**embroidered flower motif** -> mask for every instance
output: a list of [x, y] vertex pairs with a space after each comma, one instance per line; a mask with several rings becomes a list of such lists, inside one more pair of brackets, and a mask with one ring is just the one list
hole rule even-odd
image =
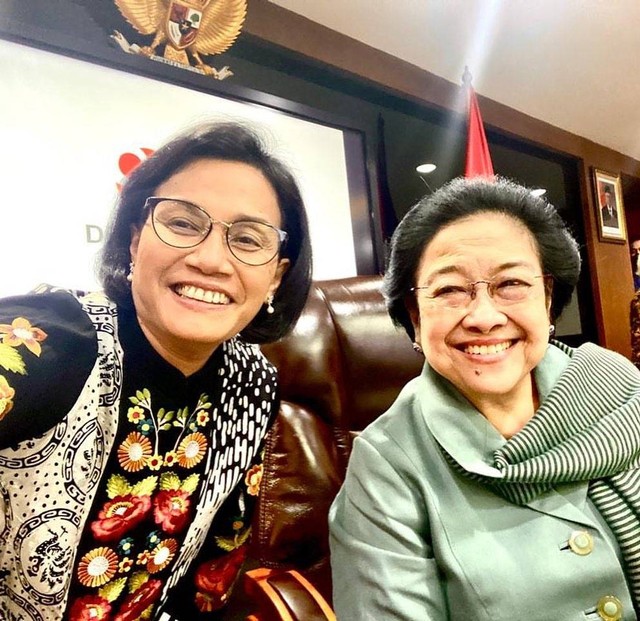
[[165, 454], [164, 458], [164, 462], [165, 466], [170, 467], [174, 465], [177, 461], [177, 455], [175, 451], [170, 451]]
[[127, 417], [130, 422], [135, 423], [139, 422], [145, 418], [145, 413], [144, 409], [138, 406], [133, 406], [128, 409], [127, 413]]
[[234, 534], [232, 537], [216, 536], [214, 537], [215, 541], [219, 548], [228, 552], [229, 552], [238, 548], [245, 544], [251, 533], [251, 527], [242, 530], [234, 528]]
[[132, 568], [134, 564], [133, 560], [128, 557], [124, 557], [120, 562], [118, 568], [119, 573], [128, 573]]
[[247, 492], [249, 495], [256, 496], [259, 494], [259, 491], [263, 473], [263, 468], [262, 464], [258, 464], [249, 469], [245, 476], [245, 483], [247, 486]]
[[12, 399], [15, 395], [15, 391], [9, 384], [4, 376], [0, 375], [0, 421], [12, 410], [14, 404]]
[[150, 554], [146, 567], [150, 574], [156, 573], [168, 566], [173, 559], [178, 548], [178, 542], [174, 539], [167, 539], [159, 544]]
[[106, 503], [98, 515], [98, 519], [91, 523], [91, 529], [96, 539], [101, 542], [109, 542], [117, 540], [140, 523], [144, 519], [151, 509], [151, 500], [149, 496], [141, 496], [127, 495], [125, 496], [118, 496]]
[[2, 342], [13, 347], [17, 347], [23, 344], [35, 355], [39, 357], [41, 352], [41, 347], [40, 343], [47, 338], [47, 334], [39, 328], [32, 326], [26, 318], [18, 317], [12, 321], [11, 325], [5, 324], [0, 324], [0, 333], [3, 333]]
[[92, 550], [86, 554], [80, 561], [78, 565], [78, 579], [83, 586], [94, 588], [102, 586], [111, 580], [117, 571], [118, 565], [118, 558], [114, 551], [107, 547], [100, 547]]
[[216, 599], [208, 595], [208, 594], [197, 591], [195, 595], [195, 602], [197, 609], [201, 612], [212, 612], [216, 610]]
[[184, 491], [178, 490], [162, 490], [153, 499], [155, 522], [161, 527], [163, 531], [169, 534], [176, 534], [183, 530], [189, 518], [189, 510], [191, 505], [190, 494]]
[[107, 600], [97, 595], [88, 595], [75, 600], [70, 611], [69, 621], [107, 621], [110, 617], [112, 607]]
[[145, 419], [142, 419], [138, 424], [138, 428], [141, 434], [147, 436], [151, 434], [154, 430], [153, 423]]
[[191, 468], [198, 464], [204, 457], [206, 453], [207, 443], [206, 437], [201, 432], [196, 432], [186, 436], [181, 442], [177, 450], [177, 456], [179, 465], [186, 468]]
[[147, 459], [147, 465], [150, 470], [155, 471], [159, 470], [163, 464], [163, 459], [159, 454], [155, 454]]
[[148, 438], [136, 431], [129, 433], [118, 449], [118, 459], [120, 464], [123, 469], [129, 472], [136, 472], [142, 469], [146, 464], [148, 459], [152, 453], [152, 448], [151, 443]]
[[197, 414], [197, 424], [201, 426], [205, 425], [209, 422], [210, 418], [210, 417], [208, 412], [204, 410], [200, 410]]
[[159, 543], [160, 539], [160, 532], [158, 531], [153, 531], [147, 536], [146, 541], [146, 543], [149, 548], [153, 548]]
[[149, 560], [150, 556], [150, 552], [147, 550], [144, 551], [139, 553], [136, 560], [136, 564], [139, 565], [146, 565]]
[[134, 546], [134, 539], [130, 537], [121, 540], [118, 546], [118, 551], [121, 556], [127, 556], [131, 554], [133, 550]]
[[200, 565], [195, 576], [195, 584], [201, 596], [196, 595], [196, 605], [201, 612], [210, 612], [221, 608], [227, 600], [247, 554], [247, 546], [242, 546], [224, 556]]
[[137, 621], [142, 618], [143, 613], [158, 600], [161, 594], [163, 584], [161, 580], [154, 579], [150, 579], [142, 585], [135, 591], [126, 598], [120, 608], [119, 613], [114, 619], [114, 621]]

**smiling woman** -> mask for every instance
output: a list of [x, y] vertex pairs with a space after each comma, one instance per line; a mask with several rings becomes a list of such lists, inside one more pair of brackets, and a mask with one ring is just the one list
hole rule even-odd
[[393, 236], [385, 286], [389, 312], [426, 358], [422, 375], [408, 384], [389, 411], [356, 437], [345, 482], [330, 511], [331, 543], [335, 609], [338, 617], [353, 621], [377, 619], [446, 621], [513, 619], [570, 621], [574, 619], [635, 620], [640, 598], [640, 500], [637, 489], [640, 448], [640, 373], [623, 357], [588, 343], [575, 350], [551, 339], [553, 323], [568, 302], [581, 270], [578, 247], [553, 207], [527, 189], [505, 180], [457, 179], [421, 201], [406, 215]]
[[105, 246], [100, 271], [105, 293], [86, 293], [48, 288], [33, 294], [0, 299], [0, 480], [2, 484], [0, 569], [4, 580], [0, 608], [9, 616], [34, 621], [133, 619], [147, 618], [198, 619], [224, 607], [245, 557], [253, 508], [261, 485], [261, 444], [279, 406], [276, 371], [253, 344], [278, 339], [296, 322], [310, 286], [311, 256], [306, 215], [298, 187], [289, 170], [266, 150], [256, 132], [236, 123], [204, 125], [171, 141], [133, 171], [122, 189]]
[[426, 288], [417, 288], [416, 304], [409, 307], [416, 341], [420, 344], [431, 367], [448, 380], [504, 435], [509, 437], [519, 430], [533, 414], [537, 399], [531, 373], [543, 357], [548, 345], [550, 296], [545, 295], [544, 277], [536, 245], [530, 231], [517, 220], [499, 213], [482, 213], [460, 219], [441, 229], [426, 247], [416, 273], [416, 282], [426, 283]]
[[[258, 314], [265, 301], [273, 298], [290, 261], [285, 257], [277, 258], [280, 245], [279, 228], [282, 218], [275, 190], [259, 169], [241, 162], [200, 158], [189, 163], [158, 186], [154, 192], [170, 200], [145, 202], [148, 214], [145, 224], [133, 234], [131, 242], [131, 289], [139, 323], [148, 340], [163, 357], [187, 374], [199, 369], [219, 345], [242, 331]], [[196, 231], [198, 224], [193, 215], [195, 205], [200, 206], [198, 216], [208, 219], [197, 238], [183, 230]], [[255, 237], [258, 226], [268, 231], [262, 238]], [[222, 223], [223, 234], [213, 228], [213, 221]], [[181, 210], [176, 212], [176, 200], [180, 201]], [[242, 241], [238, 238], [236, 228], [243, 233]], [[185, 204], [192, 206], [188, 213], [184, 208]]]

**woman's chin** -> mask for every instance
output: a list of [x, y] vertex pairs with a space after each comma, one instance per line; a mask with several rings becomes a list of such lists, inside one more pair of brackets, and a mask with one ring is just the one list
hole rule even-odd
[[467, 397], [474, 395], [474, 402], [477, 398], [498, 399], [503, 399], [513, 392], [522, 380], [522, 375], [514, 373], [514, 369], [508, 365], [474, 364], [476, 365], [459, 365], [455, 370], [455, 376], [448, 379]]

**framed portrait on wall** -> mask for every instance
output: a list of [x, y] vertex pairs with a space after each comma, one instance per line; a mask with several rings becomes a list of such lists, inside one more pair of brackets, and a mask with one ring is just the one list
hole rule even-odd
[[598, 226], [599, 240], [617, 243], [625, 243], [627, 239], [626, 223], [624, 209], [620, 176], [593, 168], [593, 177]]

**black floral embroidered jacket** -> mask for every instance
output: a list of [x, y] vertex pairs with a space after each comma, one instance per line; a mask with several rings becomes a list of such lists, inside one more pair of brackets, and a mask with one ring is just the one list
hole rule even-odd
[[199, 372], [187, 378], [161, 358], [147, 342], [135, 318], [98, 294], [74, 295], [66, 291], [47, 290], [42, 293], [0, 300], [0, 552], [0, 618], [18, 618], [30, 620], [117, 621], [158, 618], [163, 611], [173, 619], [212, 619], [225, 604], [245, 558], [252, 510], [261, 485], [261, 444], [278, 405], [276, 373], [256, 347], [234, 338], [223, 344]]

